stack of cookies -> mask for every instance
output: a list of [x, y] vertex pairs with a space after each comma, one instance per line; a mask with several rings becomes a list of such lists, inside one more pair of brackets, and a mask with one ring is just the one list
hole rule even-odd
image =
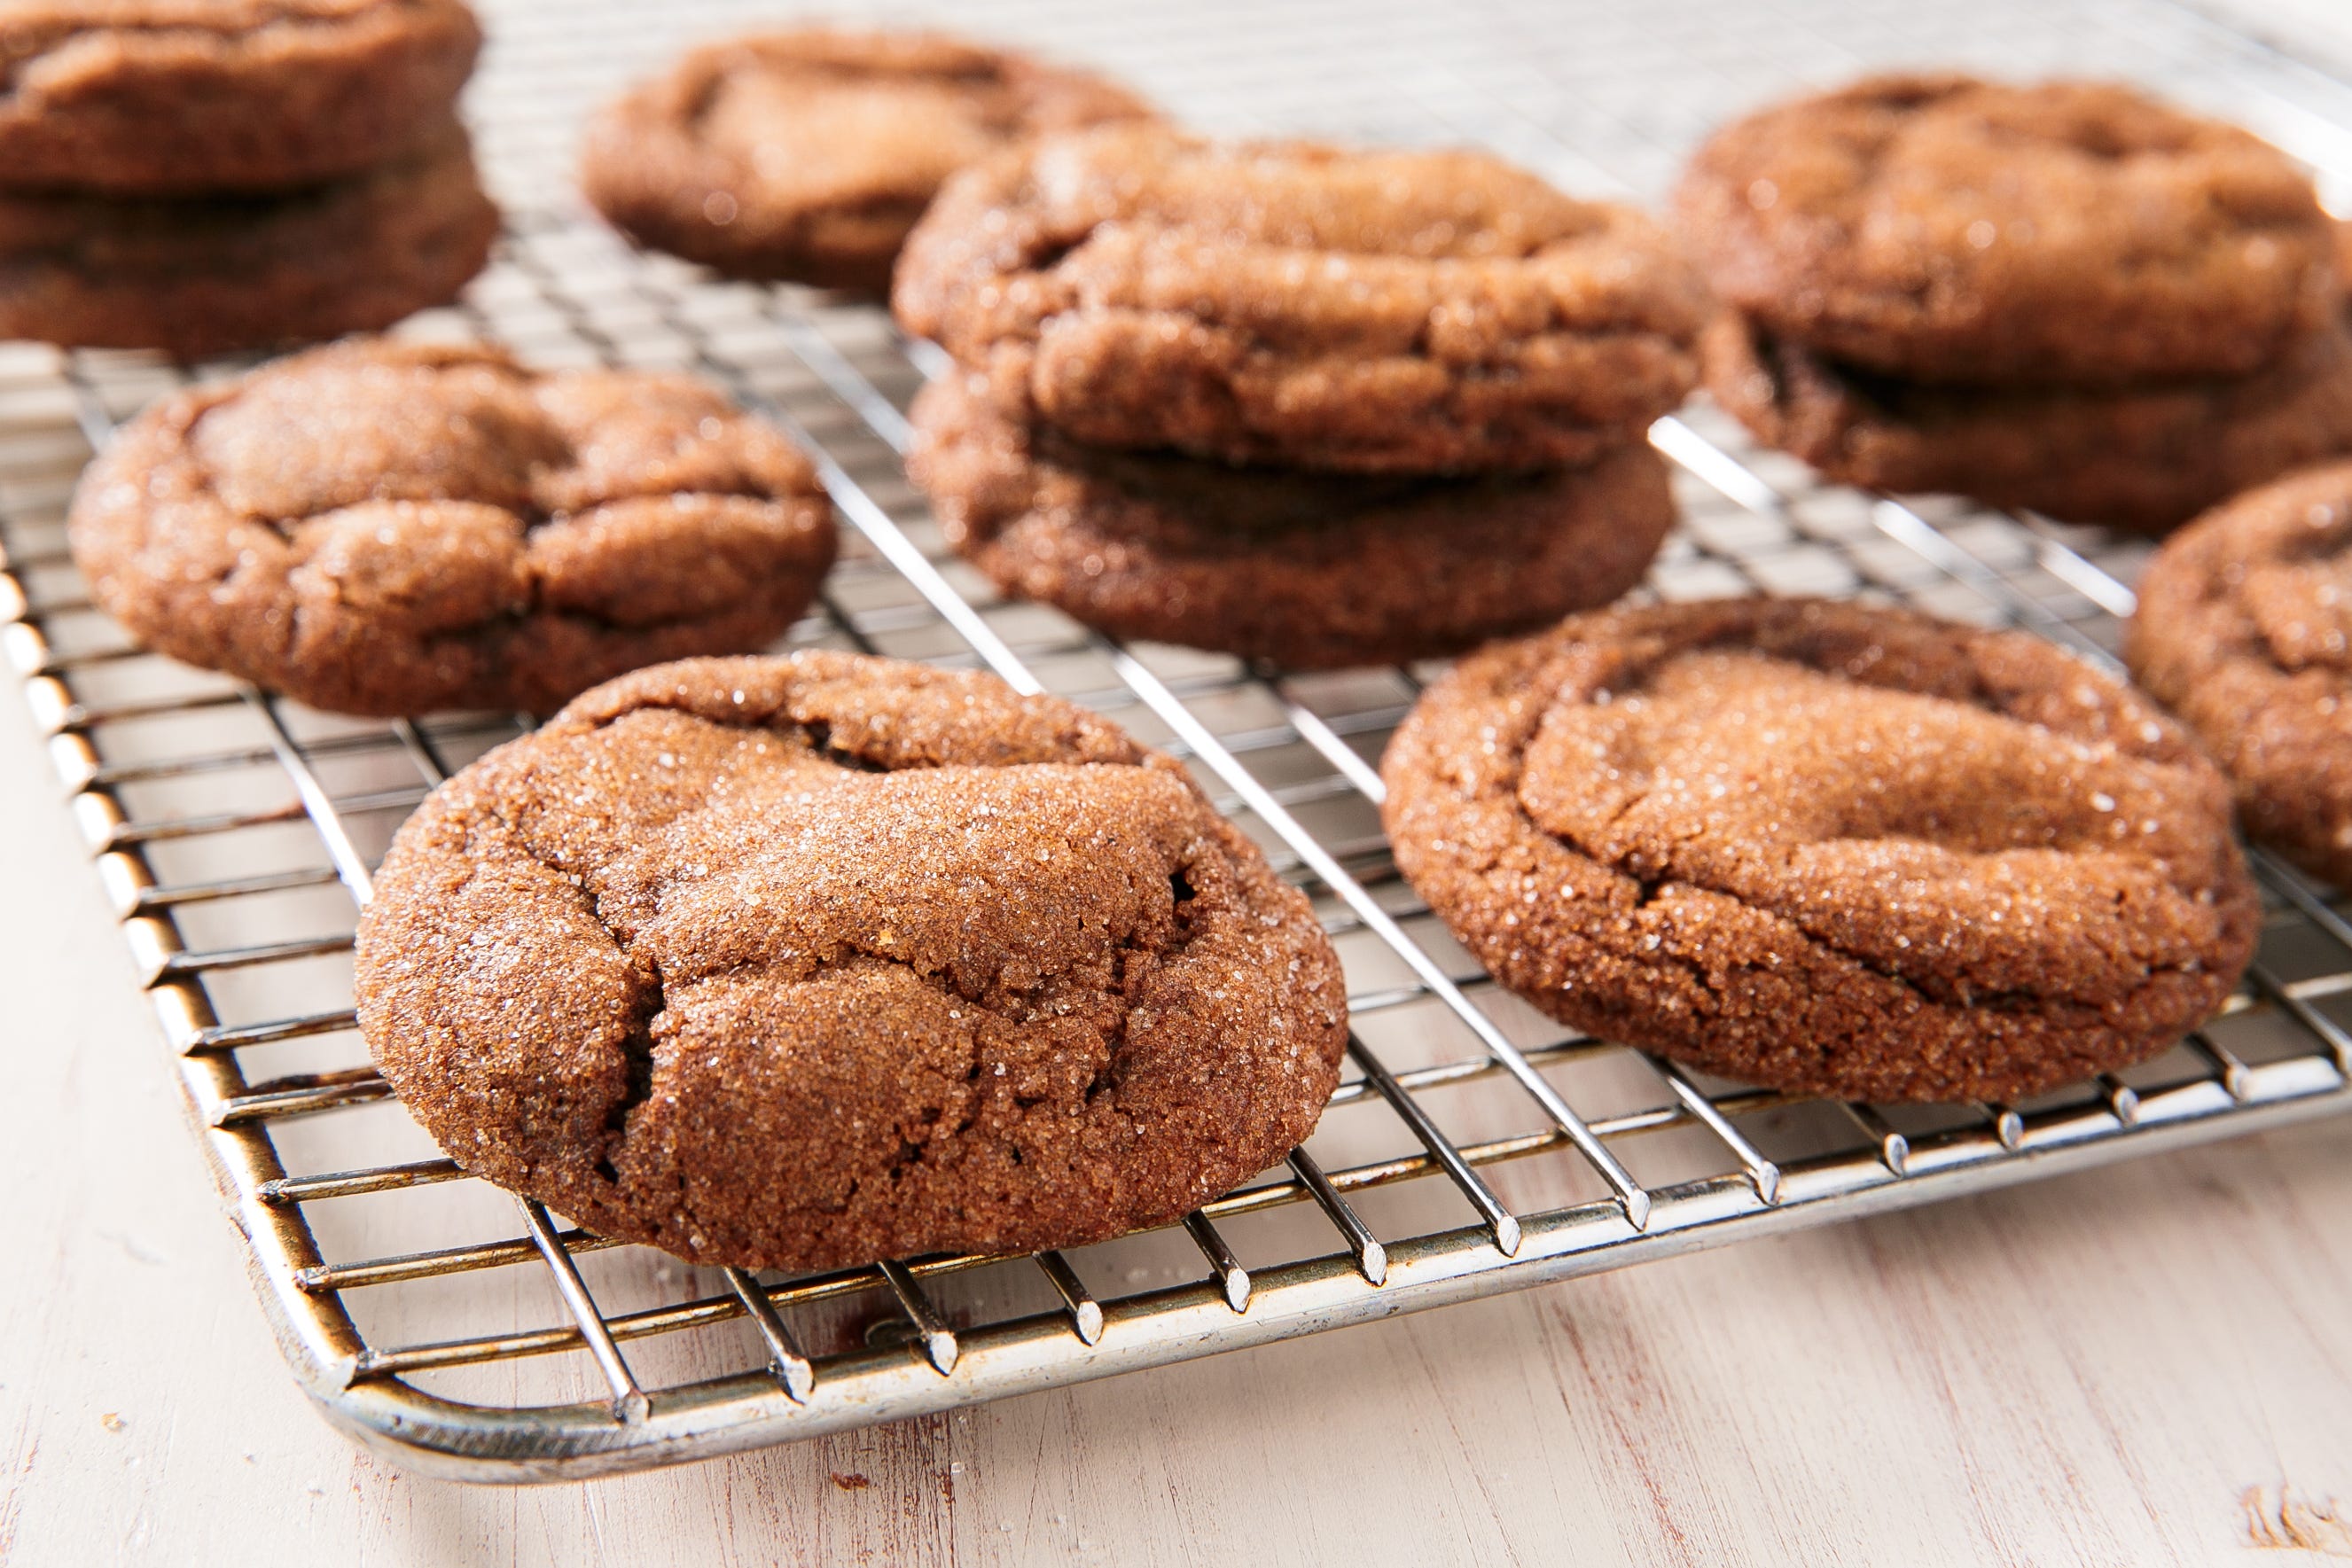
[[2336, 256], [2338, 235], [2301, 169], [2245, 131], [2188, 115], [2121, 86], [2066, 81], [2019, 88], [1945, 75], [1883, 78], [1762, 111], [1723, 129], [1696, 153], [1676, 197], [1685, 234], [1730, 312], [1709, 329], [1704, 359], [1710, 392], [1761, 439], [1801, 455], [1834, 478], [1883, 490], [1953, 492], [2069, 519], [2161, 533], [2231, 494], [2352, 445], [2352, 346]]
[[1112, 635], [1179, 643], [1305, 668], [1434, 657], [1612, 601], [1638, 581], [1674, 519], [1665, 472], [1644, 434], [1693, 385], [1706, 293], [1660, 229], [1635, 212], [1568, 198], [1532, 176], [1478, 152], [1352, 152], [1304, 143], [1220, 144], [1149, 124], [1040, 139], [950, 179], [906, 246], [892, 302], [904, 327], [943, 346], [958, 368], [917, 398], [911, 476], [930, 495], [950, 543], [1008, 593], [1049, 603]]
[[196, 6], [170, 0], [38, 0], [9, 6], [0, 40], [0, 335], [77, 345], [160, 349], [182, 359], [374, 328], [448, 298], [485, 263], [499, 224], [452, 107], [480, 47], [479, 27], [461, 0], [226, 0]]

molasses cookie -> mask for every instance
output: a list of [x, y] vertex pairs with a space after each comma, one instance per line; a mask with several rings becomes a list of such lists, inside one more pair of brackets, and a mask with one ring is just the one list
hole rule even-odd
[[499, 748], [438, 789], [398, 833], [358, 932], [357, 1009], [371, 1051], [414, 1114], [467, 1170], [544, 1201], [600, 1235], [656, 1245], [700, 1264], [822, 1270], [940, 1250], [997, 1252], [1087, 1243], [1171, 1220], [1280, 1159], [1308, 1134], [1335, 1082], [1347, 1025], [1342, 973], [1307, 904], [1203, 798], [1178, 764], [1072, 704], [1016, 694], [999, 679], [830, 652], [785, 658], [697, 660], [640, 671], [584, 695], [539, 732]]
[[412, 153], [371, 173], [289, 194], [175, 200], [0, 193], [0, 340], [23, 337], [66, 345], [157, 349], [183, 360], [383, 328], [421, 308], [449, 302], [487, 261], [499, 227], [499, 212], [481, 189], [465, 133], [446, 120], [439, 136]]
[[1459, 938], [1511, 989], [1561, 1021], [1729, 1076], [1786, 1091], [1884, 1101], [2017, 1098], [2164, 1051], [2222, 1001], [2252, 953], [2261, 905], [2230, 831], [2229, 788], [2190, 739], [2147, 698], [2031, 635], [1949, 625], [1900, 612], [1811, 601], [1742, 600], [1601, 612], [1472, 656], [1423, 696], [1384, 758], [1385, 817], [1401, 868]]
[[1885, 77], [1761, 111], [1717, 132], [1695, 156], [1675, 198], [1682, 226], [1719, 296], [1775, 335], [1851, 364], [1918, 381], [1971, 383], [2032, 382], [2089, 385], [2252, 373], [2330, 321], [2336, 306], [2330, 229], [2307, 177], [2283, 154], [2243, 131], [2179, 111], [2121, 85], [2074, 81], [2017, 87], [1945, 75]]
[[1839, 362], [1726, 311], [1702, 337], [1706, 383], [1713, 398], [1761, 442], [1793, 453], [1837, 481], [1885, 491], [1962, 493], [1996, 506], [2032, 508], [2063, 519], [2161, 533], [2252, 485], [2352, 446], [2352, 333], [2341, 320], [2300, 341], [2276, 364], [2240, 378], [2146, 382], [2105, 388], [2043, 386], [1990, 388], [1932, 385], [1867, 371]]
[[804, 609], [835, 553], [833, 517], [806, 459], [782, 435], [690, 378], [611, 370], [533, 373], [492, 349], [360, 340], [276, 361], [241, 379], [171, 395], [131, 422], [83, 476], [69, 515], [69, 543], [97, 602], [159, 651], [341, 712], [391, 716], [453, 706], [547, 712], [583, 688], [635, 666], [688, 654], [755, 649], [784, 632]]
[[1360, 472], [1416, 473], [1572, 465], [1635, 441], [1693, 385], [1706, 291], [1655, 225], [1626, 208], [1573, 200], [1522, 172], [1475, 152], [1349, 152], [1305, 143], [1220, 144], [1148, 126], [1046, 139], [951, 179], [908, 243], [893, 301], [901, 323], [988, 377], [992, 402], [1016, 423], [1045, 423], [1092, 445], [1175, 449], [1216, 460]]
[[2136, 676], [2187, 722], [2235, 782], [2240, 811], [2249, 835], [2337, 885], [2352, 886], [2352, 465], [2337, 464], [2292, 476], [2234, 500], [2179, 533], [2158, 552], [2142, 575], [2124, 652]]
[[1226, 465], [1181, 456], [1087, 448], [1048, 429], [1024, 430], [997, 415], [960, 375], [928, 385], [913, 405], [918, 441], [908, 473], [931, 497], [950, 543], [1007, 593], [1053, 605], [1117, 636], [1181, 643], [1307, 669], [1437, 657], [1613, 601], [1638, 582], [1675, 517], [1664, 463], [1646, 444], [1620, 448], [1587, 468], [1457, 478], [1337, 475]]
[[788, 280], [884, 294], [904, 238], [947, 176], [1024, 136], [1150, 115], [1143, 101], [1103, 78], [932, 34], [839, 32], [815, 28], [755, 37], [700, 48], [604, 110], [588, 130], [582, 180], [593, 204], [634, 239], [743, 278]]
[[353, 176], [404, 155], [445, 120], [477, 57], [482, 35], [461, 0], [16, 0], [0, 29], [0, 187], [148, 196], [269, 191]]

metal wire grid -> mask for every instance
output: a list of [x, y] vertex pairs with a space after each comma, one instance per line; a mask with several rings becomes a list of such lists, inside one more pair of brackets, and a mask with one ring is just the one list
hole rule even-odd
[[[0, 350], [0, 602], [6, 641], [177, 1053], [191, 1105], [297, 1376], [339, 1425], [424, 1467], [487, 1480], [583, 1474], [691, 1458], [1098, 1376], [2351, 1107], [2341, 1001], [2352, 988], [2352, 926], [2322, 894], [2262, 859], [2274, 912], [2246, 991], [2170, 1058], [2032, 1104], [1895, 1109], [1789, 1102], [1563, 1031], [1492, 986], [1398, 879], [1377, 830], [1374, 758], [1421, 684], [1412, 670], [1300, 677], [1179, 650], [1118, 647], [1038, 608], [1005, 602], [946, 555], [898, 471], [904, 406], [924, 368], [876, 312], [800, 292], [715, 286], [547, 205], [577, 107], [645, 57], [635, 13], [512, 8], [491, 18], [500, 43], [479, 102], [491, 174], [517, 214], [500, 261], [463, 308], [414, 328], [499, 337], [535, 360], [688, 365], [781, 421], [814, 452], [855, 538], [817, 609], [790, 640], [992, 668], [1019, 687], [1076, 696], [1174, 751], [1315, 900], [1349, 968], [1352, 1071], [1315, 1138], [1280, 1170], [1154, 1236], [1027, 1260], [934, 1258], [792, 1281], [698, 1269], [589, 1236], [460, 1176], [398, 1110], [355, 1041], [348, 996], [351, 918], [389, 833], [432, 783], [527, 721], [478, 714], [370, 725], [325, 717], [143, 653], [91, 612], [63, 553], [61, 509], [87, 450], [173, 376], [137, 357]], [[1972, 27], [1933, 37], [1900, 6], [1685, 7], [1635, 27], [1510, 1], [1460, 21], [1311, 4], [1251, 18], [1265, 49], [1236, 47], [1231, 18], [1000, 6], [990, 29], [1108, 60], [1195, 119], [1226, 129], [1307, 126], [1363, 137], [1480, 139], [1577, 185], [1649, 189], [1736, 85], [1746, 98], [1855, 68], [1858, 41], [1960, 59], [1986, 51]], [[1870, 594], [2035, 631], [2104, 657], [2141, 552], [2090, 530], [1822, 487], [1701, 406], [1657, 427], [1687, 512], [1647, 591], [1683, 598], [1744, 590]], [[2171, 91], [2233, 110], [2326, 163], [2352, 94], [2192, 16], [2155, 5], [2007, 10], [1971, 6], [2012, 69], [2078, 58], [2086, 34]], [[1277, 63], [1286, 42], [1325, 63], [1312, 77]]]

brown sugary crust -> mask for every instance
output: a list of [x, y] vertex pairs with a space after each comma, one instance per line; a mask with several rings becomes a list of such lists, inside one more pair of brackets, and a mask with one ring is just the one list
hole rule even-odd
[[640, 242], [743, 278], [789, 280], [883, 295], [903, 240], [947, 176], [1025, 136], [1151, 116], [1155, 110], [1130, 92], [1099, 77], [931, 33], [854, 32], [806, 27], [696, 48], [664, 74], [636, 87], [592, 119], [584, 141], [581, 179], [591, 202], [615, 225]]
[[226, 671], [322, 708], [386, 716], [454, 706], [548, 712], [582, 689], [633, 667], [688, 654], [754, 650], [784, 632], [806, 606], [835, 550], [833, 517], [807, 461], [782, 435], [691, 378], [612, 370], [532, 373], [495, 350], [360, 340], [270, 363], [241, 380], [181, 392], [142, 413], [83, 475], [69, 517], [69, 542], [96, 601], [152, 646], [193, 664]]
[[1476, 152], [1350, 152], [1308, 143], [1217, 143], [1147, 125], [1046, 139], [966, 171], [946, 184], [903, 253], [892, 303], [902, 324], [988, 376], [992, 402], [1015, 423], [1046, 423], [1093, 445], [1173, 449], [1228, 462], [1374, 473], [1424, 473], [1574, 465], [1640, 439], [1651, 421], [1680, 403], [1696, 379], [1695, 340], [1706, 311], [1704, 286], [1654, 224], [1629, 209], [1570, 199], [1525, 172]]
[[384, 328], [415, 311], [451, 301], [488, 261], [500, 216], [480, 185], [465, 132], [447, 120], [438, 137], [400, 160], [367, 174], [284, 196], [154, 201], [56, 194], [0, 194], [0, 339], [25, 338], [73, 346], [155, 349], [184, 361]]
[[1308, 904], [1202, 796], [1178, 764], [1072, 704], [1016, 695], [996, 677], [814, 651], [789, 658], [691, 661], [638, 672], [585, 695], [537, 733], [499, 748], [438, 789], [399, 832], [358, 930], [358, 1010], [372, 1052], [411, 1111], [466, 1169], [544, 1201], [602, 1236], [657, 1245], [700, 1264], [821, 1270], [936, 1251], [1015, 1251], [1087, 1243], [1171, 1220], [1279, 1160], [1308, 1134], [1336, 1082], [1347, 1027], [1341, 969]]
[[1179, 643], [1307, 669], [1435, 658], [1612, 601], [1638, 582], [1675, 518], [1664, 463], [1646, 444], [1623, 448], [1582, 469], [1460, 478], [1381, 477], [1233, 467], [1196, 458], [1087, 448], [1046, 430], [1024, 430], [1001, 418], [960, 375], [926, 386], [911, 410], [918, 438], [908, 472], [930, 497], [950, 544], [1007, 593], [1055, 605], [1084, 622], [1118, 636]]
[[19, 0], [0, 26], [0, 188], [182, 197], [206, 193], [263, 193], [358, 175], [402, 155], [445, 120], [479, 52], [481, 28], [462, 0]]
[[2135, 675], [2192, 728], [2236, 784], [2239, 810], [2250, 836], [2338, 886], [2352, 886], [2352, 464], [2339, 463], [2287, 477], [2231, 502], [2174, 536], [2147, 564], [2123, 650]]
[[2282, 361], [2242, 378], [2144, 383], [2106, 388], [1968, 388], [1927, 385], [1853, 369], [1777, 337], [1727, 310], [1701, 339], [1709, 394], [1761, 442], [1796, 454], [1833, 479], [1882, 491], [1960, 493], [1996, 506], [2032, 508], [2058, 518], [2162, 534], [2226, 497], [2299, 466], [2352, 448], [2352, 330], [2340, 321], [2295, 345]]
[[2065, 80], [2021, 87], [1934, 74], [1883, 77], [1759, 111], [1719, 131], [1695, 154], [1675, 197], [1680, 225], [1719, 297], [1787, 340], [1853, 364], [1920, 382], [2104, 385], [2163, 378], [2248, 375], [2330, 320], [2336, 303], [2329, 226], [2308, 178], [2283, 154], [2240, 129], [2180, 112], [2121, 85]]
[[1894, 611], [1815, 601], [1740, 600], [1602, 612], [1473, 655], [1423, 696], [1384, 757], [1385, 819], [1401, 869], [1453, 931], [1506, 986], [1559, 1020], [1723, 1074], [1787, 1091], [1874, 1101], [2011, 1100], [2158, 1053], [2211, 1014], [2252, 956], [2261, 904], [2231, 833], [2227, 783], [2149, 699], [2026, 633], [1979, 631]]

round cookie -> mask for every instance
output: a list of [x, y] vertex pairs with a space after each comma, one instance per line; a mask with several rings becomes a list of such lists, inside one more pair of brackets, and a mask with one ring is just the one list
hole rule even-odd
[[2291, 476], [2238, 498], [2176, 535], [2151, 559], [2143, 574], [2123, 651], [2137, 677], [2192, 728], [2236, 784], [2239, 811], [2249, 835], [2330, 883], [2352, 888], [2352, 464], [2339, 463]]
[[1310, 1132], [1335, 1082], [1347, 1032], [1339, 963], [1307, 904], [1167, 758], [1073, 704], [1016, 694], [993, 676], [814, 651], [785, 659], [697, 660], [640, 671], [584, 695], [539, 732], [499, 748], [438, 789], [398, 833], [358, 931], [357, 1010], [371, 1051], [412, 1113], [467, 1170], [539, 1198], [602, 1236], [660, 1246], [699, 1264], [807, 1270], [940, 1251], [1001, 1252], [1082, 1244], [1170, 1221], [1282, 1158]]
[[1761, 442], [1793, 453], [1840, 482], [1891, 492], [1964, 494], [1995, 506], [2032, 508], [2055, 517], [2160, 534], [2252, 485], [2352, 447], [2352, 329], [2340, 321], [2300, 342], [2278, 363], [2242, 378], [2145, 383], [2110, 388], [1964, 388], [1906, 382], [1843, 366], [1725, 311], [1702, 336], [1706, 384], [1712, 397]]
[[1474, 655], [1428, 691], [1390, 744], [1384, 817], [1403, 874], [1499, 981], [1557, 1019], [1776, 1090], [1874, 1101], [2012, 1100], [2161, 1052], [2220, 1005], [2253, 952], [2261, 904], [2230, 831], [2228, 787], [2189, 738], [2145, 696], [2027, 633], [1972, 630], [1890, 610], [1813, 601], [1736, 600], [1597, 613]]
[[879, 295], [888, 290], [893, 262], [908, 233], [948, 176], [1024, 136], [1152, 115], [1145, 102], [1104, 78], [929, 33], [845, 32], [810, 27], [701, 47], [609, 106], [590, 123], [583, 156], [583, 184], [593, 204], [636, 240], [741, 278], [791, 280]]
[[96, 602], [156, 649], [334, 711], [390, 716], [452, 706], [548, 712], [582, 689], [635, 666], [686, 655], [756, 649], [784, 632], [808, 604], [835, 550], [833, 517], [806, 459], [780, 434], [690, 378], [611, 370], [533, 373], [495, 350], [357, 340], [274, 362], [236, 381], [185, 390], [143, 411], [83, 475], [69, 514], [69, 543]]
[[1006, 593], [1051, 604], [1113, 635], [1185, 643], [1306, 669], [1434, 658], [1613, 601], [1639, 582], [1676, 516], [1664, 463], [1647, 444], [1625, 447], [1582, 469], [1431, 480], [1238, 468], [1181, 456], [1087, 448], [1047, 429], [1024, 430], [999, 416], [961, 375], [927, 385], [911, 411], [919, 439], [908, 472], [930, 497], [950, 543]]
[[73, 346], [157, 349], [182, 360], [382, 329], [419, 309], [448, 302], [487, 264], [500, 214], [481, 188], [465, 133], [449, 120], [439, 136], [413, 153], [369, 174], [283, 196], [149, 201], [59, 194], [0, 194], [0, 339], [25, 338]]
[[1759, 111], [1717, 132], [1693, 158], [1675, 197], [1681, 227], [1720, 297], [1782, 338], [1853, 364], [1925, 382], [2105, 385], [2155, 379], [2252, 373], [2327, 321], [2336, 306], [2330, 226], [2307, 177], [2282, 153], [2240, 129], [2185, 114], [2121, 85], [2064, 81], [2018, 87], [1940, 75], [1883, 77]]
[[462, 0], [19, 0], [0, 26], [0, 188], [152, 196], [272, 191], [361, 174], [402, 156], [446, 119], [479, 52], [481, 29]]
[[1472, 152], [1349, 152], [1306, 143], [1216, 143], [1148, 125], [1045, 139], [952, 178], [907, 244], [892, 302], [902, 325], [987, 374], [993, 403], [1015, 423], [1046, 423], [1092, 445], [1173, 449], [1222, 461], [1361, 472], [1423, 473], [1572, 465], [1641, 439], [1651, 421], [1680, 403], [1696, 379], [1695, 340], [1707, 309], [1703, 284], [1651, 220], [1622, 207], [1574, 200], [1490, 156]]

